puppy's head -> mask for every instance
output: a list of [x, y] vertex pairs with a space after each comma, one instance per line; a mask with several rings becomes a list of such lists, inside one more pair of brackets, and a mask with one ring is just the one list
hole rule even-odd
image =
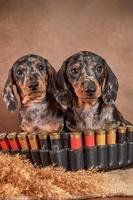
[[[63, 64], [61, 68], [58, 73], [58, 82], [60, 82], [60, 86], [62, 86], [65, 88], [61, 90], [63, 91], [64, 89], [65, 96], [67, 91], [68, 95], [68, 99], [71, 100], [71, 104], [72, 102], [72, 98], [75, 97], [82, 101], [86, 101], [91, 103], [91, 104], [100, 98], [102, 98], [105, 104], [113, 104], [116, 99], [117, 95], [118, 87], [118, 82], [116, 77], [106, 62], [103, 58], [93, 53], [85, 51], [83, 51], [75, 54], [66, 60]], [[61, 104], [63, 104], [62, 101]]]
[[32, 101], [38, 101], [46, 97], [54, 88], [54, 80], [56, 73], [54, 69], [47, 60], [40, 56], [36, 55], [26, 55], [15, 62], [9, 72], [7, 81], [6, 82], [3, 93], [3, 97], [9, 111], [15, 111], [17, 102], [13, 90], [13, 85], [15, 85], [17, 89], [17, 91], [20, 96], [23, 105], [24, 104], [29, 103]]

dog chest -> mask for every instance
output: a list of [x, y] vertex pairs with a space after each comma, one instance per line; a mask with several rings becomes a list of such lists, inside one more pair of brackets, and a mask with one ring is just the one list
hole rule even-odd
[[30, 105], [30, 106], [22, 108], [22, 110], [20, 112], [21, 117], [22, 121], [23, 122], [21, 122], [24, 127], [25, 125], [27, 126], [29, 125], [30, 127], [32, 123], [32, 125], [34, 124], [35, 126], [38, 125], [43, 122], [43, 124], [46, 120], [47, 122], [47, 104], [40, 104], [34, 103]]

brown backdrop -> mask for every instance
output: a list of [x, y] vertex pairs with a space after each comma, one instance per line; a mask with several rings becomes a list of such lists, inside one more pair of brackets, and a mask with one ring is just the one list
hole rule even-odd
[[[39, 54], [47, 58], [56, 69], [59, 69], [63, 60], [75, 52], [82, 50], [87, 50], [95, 52], [105, 58], [115, 73], [119, 80], [120, 87], [118, 97], [116, 102], [120, 110], [127, 118], [133, 122], [133, 78], [132, 80], [133, 68], [132, 66], [133, 60], [133, 1], [131, 0], [76, 0], [31, 0], [0, 0], [0, 92], [1, 94], [9, 69], [17, 58], [29, 53]], [[0, 131], [4, 131], [19, 130], [19, 122], [17, 112], [11, 115], [7, 110], [0, 97]]]

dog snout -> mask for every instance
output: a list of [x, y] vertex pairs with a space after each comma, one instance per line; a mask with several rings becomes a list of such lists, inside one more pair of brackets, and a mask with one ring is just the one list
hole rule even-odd
[[34, 91], [38, 89], [38, 85], [39, 85], [37, 81], [33, 81], [35, 82], [31, 82], [28, 84], [29, 90], [30, 88], [33, 92]]
[[36, 81], [37, 79], [37, 74], [33, 72], [32, 74], [31, 72], [29, 77], [31, 81]]
[[37, 74], [35, 73], [31, 73], [29, 77], [29, 81], [28, 86], [30, 90], [34, 91], [38, 89], [38, 85], [39, 85], [37, 77]]
[[91, 81], [86, 81], [84, 85], [85, 91], [88, 95], [89, 94], [96, 92], [96, 86], [95, 82]]

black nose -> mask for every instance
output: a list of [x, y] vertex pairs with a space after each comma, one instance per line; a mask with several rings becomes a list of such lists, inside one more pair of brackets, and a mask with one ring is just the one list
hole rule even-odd
[[30, 82], [28, 86], [31, 90], [35, 91], [33, 90], [37, 90], [38, 86], [38, 82], [32, 82], [31, 83]]
[[96, 92], [96, 86], [95, 82], [91, 81], [86, 81], [85, 84], [85, 92], [88, 93], [92, 93]]

